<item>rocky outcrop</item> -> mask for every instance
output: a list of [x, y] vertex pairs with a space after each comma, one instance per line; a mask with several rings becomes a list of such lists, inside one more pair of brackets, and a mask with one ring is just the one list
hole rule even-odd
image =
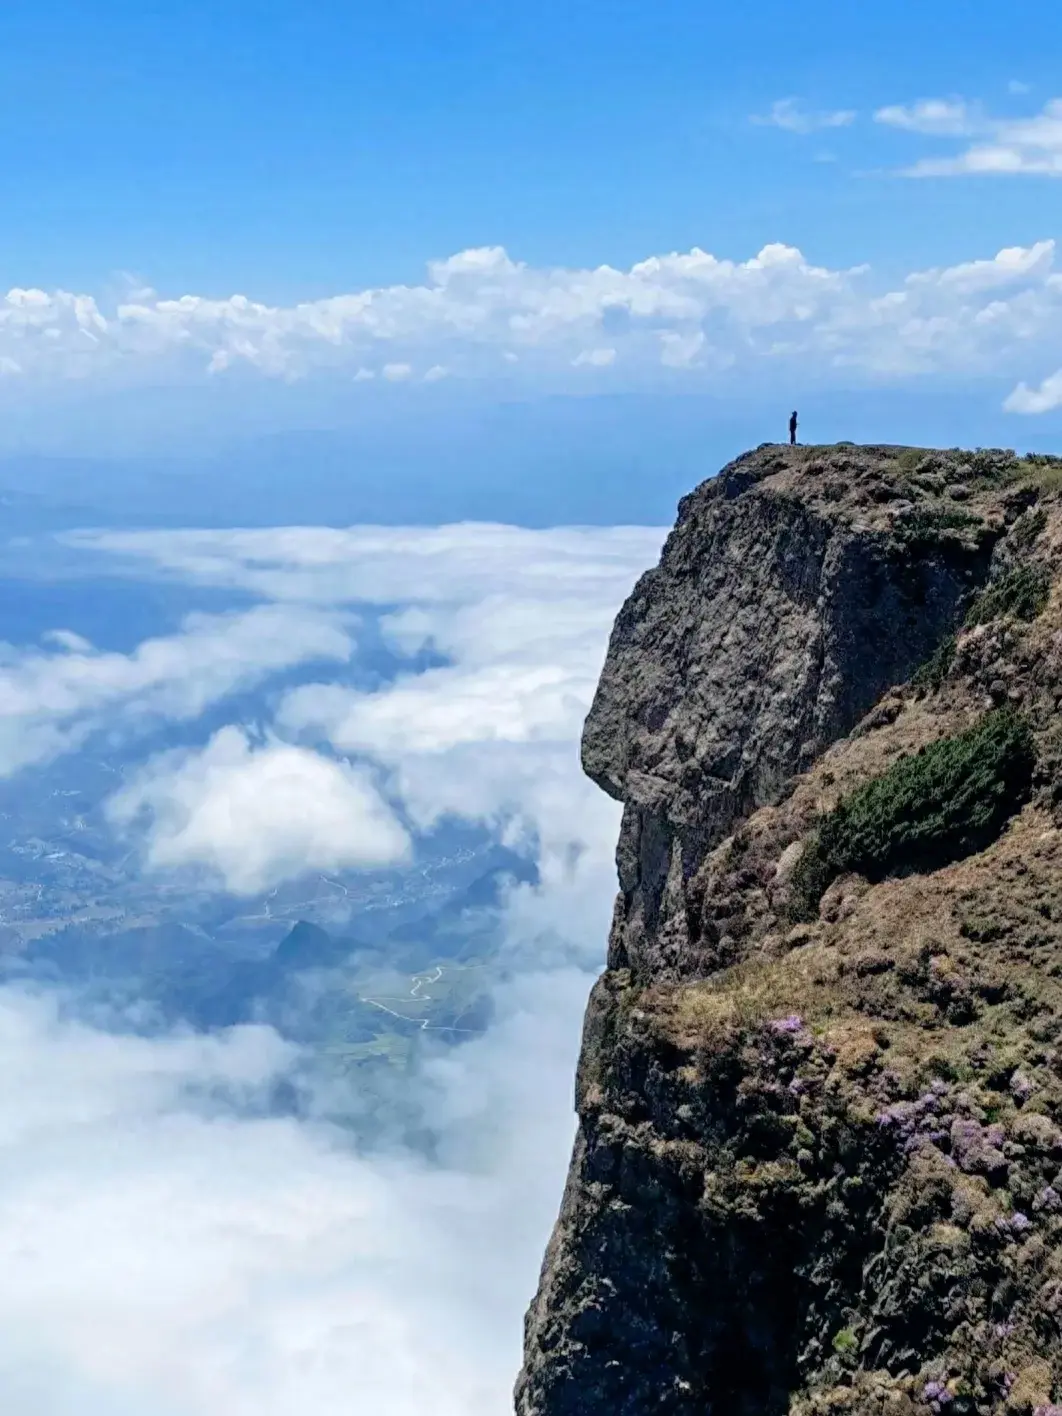
[[1057, 709], [1062, 698], [1062, 511], [1059, 470], [1046, 458], [846, 446], [758, 449], [685, 498], [659, 567], [642, 578], [619, 617], [583, 742], [586, 772], [625, 806], [617, 859], [620, 884], [606, 970], [590, 997], [576, 1089], [580, 1126], [568, 1184], [530, 1314], [516, 1406], [521, 1416], [954, 1411], [1062, 1412], [1062, 1260], [1062, 846]]

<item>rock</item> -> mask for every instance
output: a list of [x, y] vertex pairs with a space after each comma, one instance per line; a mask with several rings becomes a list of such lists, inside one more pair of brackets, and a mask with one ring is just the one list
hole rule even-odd
[[[1034, 622], [995, 618], [964, 631], [961, 623], [978, 588], [1062, 537], [1062, 509], [1037, 469], [1004, 452], [938, 452], [883, 447], [783, 448], [768, 445], [739, 459], [684, 499], [659, 566], [642, 577], [618, 618], [582, 745], [585, 771], [624, 806], [617, 856], [619, 887], [606, 969], [590, 997], [576, 1088], [579, 1124], [569, 1177], [526, 1326], [525, 1361], [515, 1390], [518, 1416], [868, 1416], [1062, 1409], [1062, 1183], [1062, 833], [1048, 807], [1022, 796], [946, 858], [934, 855], [935, 808], [965, 823], [994, 780], [989, 759], [963, 758], [969, 730], [987, 713], [1021, 713], [1045, 784], [1059, 761], [1055, 707], [1062, 699], [1062, 595], [1054, 594]], [[824, 821], [840, 821], [870, 852], [859, 866], [823, 858]], [[884, 830], [916, 833], [902, 870], [868, 865]], [[913, 761], [935, 763], [928, 810], [915, 815]], [[954, 656], [954, 671], [914, 686], [910, 680], [938, 650]], [[1036, 514], [1036, 534], [1009, 532]]]

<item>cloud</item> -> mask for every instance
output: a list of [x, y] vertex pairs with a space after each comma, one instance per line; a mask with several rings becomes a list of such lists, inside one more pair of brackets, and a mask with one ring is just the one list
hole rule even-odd
[[964, 150], [952, 156], [923, 158], [903, 170], [903, 175], [917, 178], [974, 175], [1029, 175], [1062, 176], [1062, 99], [1050, 99], [1038, 113], [1028, 117], [992, 117], [972, 108], [960, 100], [925, 100], [910, 106], [898, 105], [881, 109], [875, 115], [877, 121], [931, 136], [969, 136], [978, 139]]
[[616, 350], [612, 348], [595, 348], [581, 351], [572, 362], [575, 367], [586, 366], [600, 368], [608, 367], [613, 364], [616, 358]]
[[240, 1028], [220, 1036], [114, 1037], [77, 1022], [54, 1001], [0, 988], [0, 1061], [6, 1081], [0, 1104], [0, 1265], [0, 1375], [7, 1411], [62, 1416], [342, 1416], [354, 1410], [380, 1416], [494, 1416], [505, 1407], [519, 1359], [520, 1323], [560, 1194], [572, 1131], [569, 1093], [587, 976], [571, 969], [525, 976], [499, 997], [500, 1019], [487, 1036], [426, 1067], [411, 1095], [442, 1140], [435, 1165], [402, 1148], [368, 1154], [328, 1125], [267, 1116], [266, 1102], [277, 1081], [290, 1077], [298, 1056], [266, 1028]]
[[[841, 370], [873, 381], [930, 375], [1018, 375], [1029, 342], [1053, 343], [1062, 310], [1062, 288], [1049, 272], [1029, 270], [1025, 287], [987, 305], [960, 298], [947, 269], [916, 270], [899, 280], [881, 278], [865, 266], [834, 268], [817, 264], [793, 247], [773, 242], [745, 260], [723, 259], [699, 248], [650, 256], [628, 267], [546, 268], [517, 261], [501, 248], [472, 249], [430, 264], [423, 283], [360, 290], [291, 306], [270, 306], [238, 294], [222, 301], [190, 295], [171, 300], [150, 292], [106, 310], [87, 294], [15, 290], [0, 298], [0, 355], [17, 365], [18, 398], [30, 387], [52, 392], [67, 379], [123, 385], [146, 379], [159, 383], [199, 380], [210, 366], [216, 379], [340, 379], [360, 399], [425, 397], [442, 376], [541, 390], [581, 388], [588, 366], [618, 389], [696, 375], [722, 390], [771, 367], [829, 384]], [[983, 123], [986, 140], [956, 157], [927, 158], [908, 170], [918, 175], [965, 170], [1054, 171], [1062, 154], [1062, 116], [1054, 103], [1031, 120], [986, 120], [957, 99], [881, 108], [878, 120], [923, 136], [947, 137]]]
[[751, 120], [755, 125], [772, 126], [801, 135], [849, 126], [855, 121], [857, 115], [854, 110], [809, 111], [802, 108], [796, 99], [786, 98], [774, 102], [767, 115], [754, 115]]
[[132, 653], [98, 652], [82, 638], [67, 631], [54, 631], [51, 637], [60, 652], [49, 653], [6, 646], [0, 659], [0, 776], [52, 758], [81, 744], [95, 731], [132, 731], [162, 720], [194, 720], [210, 705], [252, 686], [281, 669], [317, 660], [346, 661], [354, 648], [349, 632], [335, 613], [295, 606], [263, 605], [244, 612], [214, 615], [196, 614], [186, 617], [178, 634], [143, 641]]
[[[355, 604], [451, 606], [482, 603], [497, 593], [539, 603], [543, 613], [553, 599], [584, 598], [591, 606], [614, 608], [625, 595], [636, 572], [656, 560], [664, 530], [644, 527], [556, 528], [544, 531], [479, 522], [433, 527], [285, 527], [242, 530], [102, 531], [68, 533], [59, 538], [67, 545], [94, 554], [84, 566], [85, 574], [97, 574], [105, 556], [108, 568], [141, 577], [153, 574], [209, 587], [243, 591], [280, 602], [273, 613], [304, 613], [304, 605], [329, 607]], [[525, 627], [539, 635], [549, 630], [540, 624]]]
[[391, 866], [409, 859], [410, 838], [364, 771], [277, 740], [254, 745], [244, 732], [230, 725], [216, 733], [201, 751], [179, 751], [154, 758], [106, 804], [109, 820], [126, 831], [146, 825], [145, 854], [149, 868], [205, 867], [219, 875], [229, 892], [249, 895], [312, 870]]
[[938, 136], [964, 135], [972, 131], [975, 125], [974, 116], [968, 104], [960, 99], [925, 99], [909, 105], [892, 105], [880, 108], [874, 114], [874, 120], [881, 124], [914, 132]]
[[[417, 826], [451, 813], [489, 823], [536, 855], [540, 884], [515, 888], [505, 902], [499, 945], [507, 962], [488, 1032], [460, 1048], [430, 1054], [404, 1081], [403, 1105], [434, 1140], [432, 1161], [394, 1138], [374, 1147], [319, 1119], [335, 1113], [336, 1085], [267, 1028], [241, 1028], [216, 1037], [110, 1035], [77, 1020], [76, 1005], [0, 987], [0, 1064], [7, 1082], [0, 1100], [0, 1266], [0, 1382], [10, 1409], [61, 1416], [339, 1416], [352, 1410], [380, 1416], [493, 1416], [506, 1408], [520, 1353], [521, 1322], [559, 1200], [574, 1127], [570, 1092], [586, 993], [603, 956], [615, 883], [614, 849], [619, 807], [580, 776], [577, 741], [617, 605], [659, 550], [662, 530], [642, 528], [527, 530], [458, 525], [448, 528], [119, 533], [74, 539], [103, 565], [276, 596], [275, 613], [339, 619], [352, 602], [378, 606], [386, 639], [406, 656], [430, 647], [429, 666], [365, 694], [330, 676], [289, 694], [270, 733], [255, 738], [232, 724], [199, 749], [151, 760], [110, 805], [125, 829], [148, 820], [147, 845], [159, 867], [208, 864], [237, 888], [259, 889], [334, 850], [351, 863], [404, 837], [374, 785], [382, 776]], [[307, 1099], [304, 1120], [269, 1115], [268, 1099], [286, 1079]], [[372, 776], [318, 751], [324, 741], [373, 761]]]
[[[299, 754], [285, 761], [293, 776], [340, 772], [332, 754], [354, 754], [385, 771], [389, 790], [418, 829], [428, 829], [450, 814], [490, 823], [512, 840], [565, 861], [576, 838], [583, 853], [590, 833], [610, 871], [615, 807], [580, 778], [577, 745], [615, 611], [640, 571], [657, 558], [664, 531], [652, 528], [526, 530], [505, 526], [463, 525], [437, 528], [282, 528], [277, 530], [83, 533], [67, 540], [139, 575], [154, 573], [270, 597], [283, 607], [373, 605], [385, 612], [381, 629], [398, 654], [412, 659], [428, 648], [444, 664], [405, 674], [369, 693], [330, 678], [291, 691], [281, 700], [270, 745], [255, 748], [233, 727], [203, 754], [157, 759], [119, 800], [118, 815], [126, 824], [147, 807], [154, 819], [149, 858], [159, 867], [197, 861], [220, 868], [232, 888], [258, 889], [305, 869], [321, 867], [326, 850], [359, 852], [358, 840], [328, 825], [321, 840], [295, 823], [286, 797], [273, 818], [250, 804], [264, 799], [259, 773], [282, 751]], [[249, 807], [237, 820], [216, 810], [235, 790]], [[330, 798], [321, 782], [306, 787], [306, 798], [322, 804]]]
[[1006, 410], [1014, 413], [1032, 415], [1052, 411], [1062, 405], [1062, 368], [1043, 379], [1037, 387], [1031, 388], [1024, 382], [1019, 383], [1008, 396], [1003, 405]]

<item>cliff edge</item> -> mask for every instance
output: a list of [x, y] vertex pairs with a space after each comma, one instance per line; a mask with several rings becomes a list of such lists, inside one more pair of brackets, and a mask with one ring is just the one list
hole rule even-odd
[[1010, 454], [842, 445], [791, 449], [768, 445], [737, 460], [685, 499], [658, 568], [643, 576], [619, 615], [582, 743], [585, 771], [624, 805], [608, 966], [590, 997], [576, 1087], [579, 1128], [568, 1183], [526, 1326], [525, 1364], [515, 1391], [518, 1416], [795, 1416], [999, 1412], [1062, 1416], [1062, 1270], [1062, 546], [1062, 461]]

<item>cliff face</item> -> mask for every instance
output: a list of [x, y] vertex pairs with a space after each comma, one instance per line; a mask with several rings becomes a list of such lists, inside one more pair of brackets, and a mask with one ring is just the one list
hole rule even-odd
[[586, 772], [624, 805], [608, 966], [590, 998], [576, 1092], [580, 1126], [567, 1187], [527, 1325], [525, 1364], [516, 1389], [519, 1416], [728, 1413], [1062, 1412], [1062, 1296], [1062, 830], [1058, 705], [1062, 699], [1061, 468], [1009, 456], [846, 447], [757, 450], [685, 499], [659, 567], [642, 578], [619, 617], [583, 742]]

